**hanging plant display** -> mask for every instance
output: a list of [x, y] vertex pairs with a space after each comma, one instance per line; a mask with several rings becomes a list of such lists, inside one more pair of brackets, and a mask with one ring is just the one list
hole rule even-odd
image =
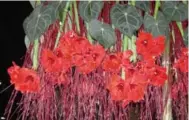
[[[23, 66], [18, 66], [14, 61], [12, 66], [7, 70], [10, 77], [10, 83], [13, 84], [15, 89], [10, 97], [10, 101], [14, 101], [16, 95], [21, 91], [22, 95], [19, 107], [21, 113], [19, 117], [23, 120], [31, 119], [42, 120], [149, 120], [170, 120], [174, 119], [187, 120], [188, 92], [188, 47], [188, 2], [167, 1], [67, 1], [37, 1], [33, 11], [24, 21], [23, 25], [26, 36], [25, 41], [27, 48], [27, 52]], [[14, 102], [10, 102], [7, 107], [6, 113], [7, 119], [11, 119], [11, 108]]]

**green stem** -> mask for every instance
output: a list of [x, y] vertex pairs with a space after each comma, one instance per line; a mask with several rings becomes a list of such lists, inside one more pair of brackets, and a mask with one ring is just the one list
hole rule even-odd
[[35, 7], [41, 4], [40, 0], [37, 0], [35, 6]]
[[128, 37], [126, 36], [124, 36], [123, 43], [123, 51], [127, 50], [128, 46]]
[[156, 0], [155, 5], [154, 18], [155, 20], [157, 18], [158, 10], [160, 6], [160, 1], [158, 0]]
[[79, 20], [79, 16], [78, 18], [79, 14], [78, 16], [77, 3], [77, 1], [74, 1], [74, 6], [75, 20], [76, 22], [77, 32], [80, 33], [80, 29]]
[[38, 39], [36, 40], [34, 40], [33, 54], [33, 69], [36, 70], [38, 66], [38, 55], [39, 43]]
[[[164, 62], [163, 66], [166, 67], [166, 72], [168, 76], [168, 78], [165, 82], [165, 83], [163, 87], [163, 104], [164, 108], [163, 115], [163, 120], [172, 120], [172, 111], [171, 100], [172, 102], [170, 90], [171, 86], [170, 87], [169, 80], [170, 82], [172, 78], [170, 77], [172, 77], [171, 74], [171, 68], [169, 62], [170, 64], [170, 40], [167, 40], [166, 43], [166, 47], [163, 57], [163, 64]], [[172, 33], [173, 35], [173, 32]]]
[[182, 25], [182, 23], [180, 22], [176, 22], [178, 27], [179, 27], [179, 29], [183, 38], [184, 35], [184, 31]]
[[70, 11], [69, 12], [70, 17], [73, 18], [73, 14], [74, 15], [72, 11], [73, 9], [73, 4], [72, 2], [69, 6]]
[[173, 29], [171, 32], [171, 33], [174, 44], [175, 42], [175, 34]]
[[131, 39], [131, 48], [133, 52], [133, 57], [132, 55], [133, 62], [136, 62], [137, 60], [136, 45], [135, 44], [136, 39], [137, 38], [133, 35]]
[[70, 1], [67, 1], [66, 6], [64, 9], [62, 14], [63, 14], [62, 18], [62, 22], [58, 23], [60, 24], [60, 26], [56, 39], [54, 49], [57, 47], [60, 37], [62, 30], [63, 26], [65, 22], [66, 17], [70, 3]]
[[[128, 37], [126, 36], [124, 36], [123, 41], [122, 51], [124, 51], [128, 49]], [[122, 70], [121, 77], [124, 81], [125, 80], [125, 76], [126, 74], [123, 68]]]
[[131, 0], [131, 3], [134, 7], [135, 5], [135, 0]]

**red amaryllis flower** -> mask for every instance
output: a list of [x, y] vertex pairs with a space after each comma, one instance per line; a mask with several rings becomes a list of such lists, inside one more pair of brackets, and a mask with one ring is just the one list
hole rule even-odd
[[60, 39], [58, 47], [56, 48], [59, 53], [60, 51], [59, 55], [64, 56], [64, 58], [69, 59], [71, 61], [72, 61], [72, 57], [75, 51], [74, 47], [73, 47], [75, 43], [74, 42], [77, 37], [78, 39], [78, 36], [73, 32], [75, 31], [69, 31], [67, 32], [60, 37]]
[[179, 59], [175, 62], [174, 67], [180, 69], [181, 72], [186, 73], [188, 72], [188, 48], [182, 48], [181, 53], [181, 55]]
[[124, 107], [131, 101], [135, 102], [139, 102], [139, 101], [144, 99], [144, 96], [147, 85], [147, 77], [143, 74], [142, 74], [137, 71], [136, 70], [132, 77], [126, 78], [124, 86], [124, 90], [126, 90], [125, 92], [127, 93], [127, 97], [123, 100], [123, 102], [122, 106]]
[[166, 68], [156, 65], [155, 65], [148, 70], [149, 75], [148, 73], [149, 77], [148, 75], [151, 84], [155, 86], [162, 86], [168, 78], [167, 74], [166, 73]]
[[165, 44], [165, 38], [164, 36], [160, 36], [153, 38], [153, 36], [149, 33], [144, 32], [140, 32], [136, 42], [137, 49], [137, 53], [141, 54], [143, 59], [144, 60], [150, 62], [152, 64], [156, 63], [155, 62], [156, 57], [162, 54], [164, 50]]
[[165, 48], [165, 37], [163, 36], [159, 36], [153, 39], [153, 44], [150, 48], [148, 52], [150, 53], [148, 54], [151, 54], [153, 56], [158, 56], [162, 54]]
[[96, 66], [99, 66], [101, 63], [106, 53], [105, 52], [104, 48], [100, 45], [99, 44], [97, 45], [93, 45], [93, 47], [91, 53], [92, 56], [94, 61], [95, 61]]
[[122, 53], [115, 53], [113, 54], [107, 55], [104, 60], [102, 64], [102, 68], [106, 71], [115, 73], [119, 72], [121, 67], [122, 61]]
[[39, 78], [35, 71], [25, 68], [21, 68], [19, 74], [19, 79], [24, 82], [17, 84], [15, 82], [15, 89], [20, 90], [22, 92], [37, 92], [39, 89]]
[[127, 91], [127, 98], [123, 100], [122, 106], [124, 107], [130, 103], [131, 101], [135, 102], [139, 102], [139, 101], [144, 99], [145, 92], [146, 88], [146, 86], [144, 86], [133, 84], [125, 84], [125, 89], [129, 89]]
[[39, 82], [39, 78], [37, 74], [34, 70], [31, 70], [27, 68], [21, 68], [14, 63], [12, 64], [15, 66], [13, 66], [8, 69], [8, 73], [9, 73], [11, 79], [11, 83], [15, 85], [15, 89], [20, 91], [23, 92], [35, 92], [39, 91], [40, 86]]
[[63, 53], [65, 52], [63, 48], [58, 47], [58, 48], [55, 49], [55, 52], [54, 52], [57, 57], [58, 60], [61, 60], [62, 64], [61, 72], [63, 72], [64, 73], [68, 71], [71, 66], [72, 68], [72, 55], [70, 54]]
[[127, 105], [129, 102], [130, 101], [137, 102], [144, 99], [145, 90], [147, 86], [147, 77], [144, 75], [138, 72], [135, 72], [132, 77], [126, 78], [126, 80], [122, 80], [118, 75], [113, 74], [111, 77], [110, 81], [108, 83], [107, 88], [110, 92], [111, 98], [114, 100], [118, 101], [123, 100], [123, 106]]
[[13, 67], [12, 65], [9, 69], [8, 67], [8, 70], [7, 70], [10, 76], [11, 80], [9, 81], [13, 84], [21, 82], [20, 81], [18, 77], [19, 72], [20, 68], [20, 67], [15, 64], [15, 62], [13, 62]]
[[125, 90], [124, 86], [125, 82], [124, 84], [124, 80], [121, 79], [118, 75], [114, 74], [110, 77], [112, 78], [108, 81], [107, 89], [111, 92], [110, 93], [112, 100], [121, 101], [119, 100], [124, 100], [127, 96], [127, 94], [125, 94], [126, 89], [125, 91], [124, 88]]
[[131, 83], [129, 84], [125, 84], [125, 90], [127, 88], [128, 89], [127, 92], [127, 96], [126, 100], [135, 102], [139, 102], [139, 101], [144, 99], [145, 89], [146, 91], [146, 86], [141, 85], [133, 83], [134, 84]]
[[82, 54], [84, 51], [85, 53], [87, 49], [91, 47], [91, 45], [89, 41], [90, 40], [88, 40], [84, 37], [77, 37], [77, 38], [73, 40], [73, 42], [72, 46], [74, 49], [75, 54]]
[[97, 68], [101, 63], [105, 55], [105, 51], [103, 47], [101, 45], [97, 45], [91, 46], [92, 45], [84, 47], [86, 48], [85, 51], [81, 51], [80, 55], [79, 53], [78, 53], [74, 55], [74, 62], [78, 69], [81, 73], [86, 74], [91, 72]]
[[143, 62], [150, 64], [155, 65], [155, 62], [157, 58], [156, 56], [151, 56], [153, 55], [146, 53], [148, 54], [145, 54], [142, 56]]
[[188, 72], [188, 57], [184, 56], [185, 57], [180, 57], [176, 62], [174, 65], [174, 67], [180, 69], [181, 72], [186, 73]]
[[47, 49], [43, 49], [41, 54], [41, 58], [40, 61], [41, 59], [41, 64], [47, 73], [48, 72], [60, 72], [62, 69], [62, 60], [57, 57], [53, 52]]
[[65, 50], [63, 50], [64, 52], [62, 53], [66, 54], [71, 53], [71, 55], [75, 53], [79, 53], [83, 50], [85, 51], [86, 48], [84, 48], [90, 45], [90, 44], [88, 40], [86, 38], [75, 35], [77, 34], [73, 31], [68, 31], [70, 32], [65, 33], [60, 39], [59, 47]]
[[66, 33], [61, 35], [59, 43], [59, 45], [63, 45], [63, 47], [66, 43], [66, 45], [73, 41], [77, 38], [78, 38], [77, 34], [75, 32], [71, 30], [71, 31], [66, 32]]
[[147, 53], [149, 48], [152, 47], [153, 42], [153, 38], [152, 34], [142, 31], [140, 33], [139, 31], [138, 37], [136, 41], [136, 47], [137, 53], [141, 54], [142, 55], [146, 53]]

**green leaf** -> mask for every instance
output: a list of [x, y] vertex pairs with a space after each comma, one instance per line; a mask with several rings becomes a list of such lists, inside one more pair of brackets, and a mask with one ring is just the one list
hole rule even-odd
[[30, 4], [31, 4], [32, 8], [35, 8], [35, 2], [37, 1], [29, 0]]
[[66, 6], [66, 2], [68, 1], [48, 1], [48, 4], [53, 6], [55, 9], [54, 8], [55, 15], [59, 16], [60, 19], [61, 12], [66, 12], [64, 11], [63, 11], [65, 6]]
[[30, 44], [30, 40], [28, 38], [26, 34], [24, 39], [26, 40], [24, 40], [26, 48], [28, 49]]
[[127, 35], [131, 37], [135, 31], [139, 29], [139, 28], [142, 24], [142, 19], [141, 15], [137, 12], [137, 9], [133, 6], [128, 5], [124, 5], [116, 4], [111, 10], [111, 20], [115, 27], [119, 29], [124, 35]]
[[53, 6], [49, 5], [44, 6], [42, 5], [38, 5], [29, 16], [25, 19], [23, 24], [24, 30], [30, 41], [34, 41], [34, 40], [39, 38], [49, 26], [56, 18], [56, 16], [54, 10], [55, 8]]
[[187, 4], [183, 4], [182, 2], [172, 1], [165, 1], [164, 3], [163, 1], [162, 8], [161, 6], [163, 12], [168, 19], [175, 21], [182, 21], [187, 19], [188, 17], [188, 9]]
[[145, 14], [144, 19], [144, 27], [146, 31], [151, 32], [154, 36], [163, 35], [164, 35], [168, 37], [169, 29], [168, 22], [163, 14], [159, 11], [157, 17], [156, 21], [154, 18], [155, 17], [153, 17], [147, 13]]
[[103, 7], [103, 1], [89, 1], [91, 2], [85, 1], [80, 1], [79, 4], [79, 13], [82, 19], [88, 22], [92, 20], [93, 19], [99, 18], [98, 17]]
[[93, 39], [94, 38], [96, 40], [102, 45], [106, 48], [108, 48], [114, 44], [115, 44], [116, 36], [113, 28], [108, 24], [103, 23], [97, 20], [91, 20], [89, 23], [89, 32]]
[[187, 47], [188, 45], [188, 26], [184, 32], [184, 42]]
[[145, 11], [146, 12], [148, 12], [150, 9], [150, 2], [148, 1], [136, 1], [135, 4], [135, 6]]

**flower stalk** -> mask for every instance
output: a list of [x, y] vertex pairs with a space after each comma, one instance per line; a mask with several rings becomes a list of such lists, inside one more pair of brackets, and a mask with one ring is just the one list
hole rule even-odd
[[36, 40], [34, 40], [33, 54], [33, 68], [35, 71], [38, 67], [38, 56], [39, 42], [37, 38]]
[[134, 7], [135, 5], [135, 0], [131, 0], [131, 3]]
[[77, 32], [80, 33], [80, 30], [79, 19], [77, 7], [77, 1], [74, 1], [73, 5], [74, 7], [75, 19]]
[[62, 20], [59, 24], [60, 24], [60, 26], [56, 39], [54, 49], [57, 47], [60, 37], [63, 27], [65, 23], [66, 18], [69, 6], [70, 6], [70, 1], [67, 1], [66, 6], [64, 9], [62, 15], [63, 13]]
[[163, 108], [164, 106], [163, 115], [163, 120], [172, 120], [172, 111], [171, 100], [172, 102], [170, 90], [171, 86], [170, 85], [170, 81], [172, 76], [171, 75], [170, 66], [169, 62], [170, 64], [170, 55], [169, 57], [170, 51], [170, 40], [167, 40], [166, 42], [166, 46], [163, 58], [164, 67], [166, 67], [166, 72], [168, 76], [168, 78], [165, 82], [163, 89]]
[[154, 18], [155, 20], [157, 17], [158, 12], [160, 5], [160, 1], [158, 0], [156, 0], [155, 5]]
[[181, 33], [182, 37], [184, 36], [184, 31], [182, 25], [182, 23], [180, 22], [176, 22], [177, 25]]
[[[122, 51], [126, 51], [128, 48], [128, 37], [126, 36], [123, 37], [123, 42]], [[122, 70], [121, 77], [124, 81], [125, 80], [125, 76], [126, 74], [123, 68]]]

